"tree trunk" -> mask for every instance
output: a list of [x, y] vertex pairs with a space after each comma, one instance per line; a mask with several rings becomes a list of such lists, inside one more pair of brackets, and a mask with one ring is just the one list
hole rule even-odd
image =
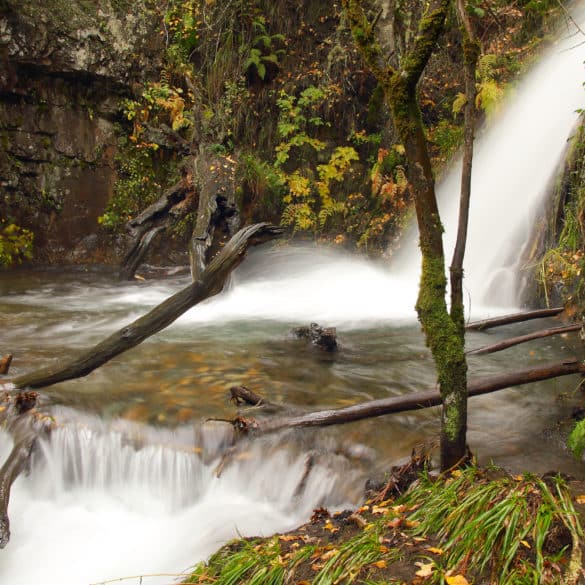
[[402, 58], [400, 70], [389, 67], [378, 42], [373, 27], [368, 21], [360, 0], [343, 0], [354, 38], [366, 62], [383, 88], [397, 134], [405, 148], [407, 160], [407, 177], [413, 193], [422, 255], [422, 271], [416, 308], [426, 340], [434, 359], [443, 406], [441, 434], [441, 467], [446, 470], [461, 461], [466, 454], [466, 385], [467, 367], [465, 354], [463, 329], [450, 316], [445, 299], [446, 291], [445, 260], [442, 237], [443, 230], [437, 205], [434, 176], [427, 147], [427, 143], [417, 97], [417, 85], [442, 31], [451, 0], [433, 0], [421, 20], [412, 46]]
[[241, 263], [249, 246], [260, 244], [276, 237], [282, 233], [281, 229], [265, 223], [245, 227], [236, 234], [206, 268], [198, 281], [194, 282], [165, 301], [140, 318], [115, 333], [97, 345], [70, 361], [17, 377], [12, 381], [16, 388], [30, 387], [35, 388], [45, 387], [63, 381], [84, 376], [116, 356], [139, 344], [145, 339], [167, 327], [186, 311], [196, 304], [219, 293], [222, 289], [230, 273]]

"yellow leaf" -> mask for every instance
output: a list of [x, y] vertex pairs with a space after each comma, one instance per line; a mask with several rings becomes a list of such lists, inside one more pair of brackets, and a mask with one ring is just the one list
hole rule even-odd
[[418, 566], [419, 570], [415, 574], [420, 577], [428, 577], [432, 575], [435, 565], [433, 561], [428, 563], [418, 562], [413, 563]]
[[576, 502], [579, 504], [585, 504], [585, 495], [580, 495], [576, 497]]
[[432, 553], [436, 554], [441, 555], [444, 553], [443, 549], [434, 547], [428, 547], [427, 550]]
[[380, 569], [383, 569], [387, 567], [387, 562], [384, 560], [380, 560], [376, 562], [373, 565]]
[[390, 510], [386, 507], [383, 507], [373, 506], [372, 511], [373, 514], [376, 515], [382, 515], [388, 512]]
[[520, 540], [521, 544], [525, 546], [526, 548], [531, 549], [531, 545], [525, 540]]
[[446, 574], [445, 579], [448, 585], [469, 585], [469, 583], [466, 578], [462, 575], [447, 576]]

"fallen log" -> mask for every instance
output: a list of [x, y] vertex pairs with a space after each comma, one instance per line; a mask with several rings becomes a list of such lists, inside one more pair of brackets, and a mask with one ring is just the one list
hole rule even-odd
[[268, 404], [264, 398], [253, 391], [242, 385], [238, 386], [234, 386], [230, 388], [230, 400], [237, 405], [246, 404], [252, 406], [258, 406]]
[[10, 525], [8, 510], [11, 488], [16, 479], [28, 466], [32, 452], [39, 437], [48, 435], [53, 427], [53, 422], [51, 418], [36, 412], [35, 408], [39, 395], [35, 392], [21, 392], [15, 395], [3, 394], [0, 400], [1, 404], [0, 421], [2, 425], [14, 438], [14, 445], [6, 460], [0, 469], [0, 550], [8, 544], [10, 537]]
[[525, 342], [550, 336], [582, 330], [582, 324], [573, 324], [570, 325], [546, 329], [538, 331], [525, 335], [507, 339], [496, 343], [484, 346], [472, 350], [466, 351], [467, 355], [480, 355], [488, 353], [494, 353]]
[[37, 439], [37, 434], [30, 432], [19, 441], [15, 443], [11, 452], [4, 464], [0, 470], [0, 550], [8, 544], [10, 537], [10, 526], [9, 517], [7, 512], [12, 484], [28, 463], [32, 451]]
[[12, 380], [15, 388], [37, 388], [46, 387], [67, 380], [85, 376], [114, 357], [134, 347], [150, 336], [164, 329], [189, 309], [198, 303], [221, 292], [230, 274], [241, 262], [245, 256], [248, 247], [266, 242], [280, 235], [283, 230], [266, 223], [260, 223], [242, 229], [234, 235], [209, 264], [201, 275], [200, 279], [192, 283], [157, 306], [145, 315], [119, 330], [100, 343], [67, 362], [58, 364], [30, 373], [19, 376]]
[[478, 321], [472, 322], [466, 325], [465, 329], [482, 331], [493, 327], [535, 319], [555, 316], [564, 311], [564, 307], [556, 307], [558, 308], [536, 310], [532, 311], [510, 314], [499, 317]]
[[120, 280], [129, 280], [133, 278], [139, 266], [144, 259], [153, 241], [157, 234], [166, 229], [166, 225], [151, 228], [136, 239], [120, 268], [119, 275]]
[[[428, 390], [402, 396], [374, 400], [351, 406], [277, 418], [263, 419], [237, 417], [233, 422], [239, 433], [265, 434], [291, 428], [320, 427], [347, 423], [394, 413], [423, 409], [441, 404], [440, 392], [436, 389]], [[468, 382], [468, 396], [472, 397], [494, 392], [506, 388], [573, 374], [585, 374], [585, 363], [574, 359], [509, 373], [473, 379]]]

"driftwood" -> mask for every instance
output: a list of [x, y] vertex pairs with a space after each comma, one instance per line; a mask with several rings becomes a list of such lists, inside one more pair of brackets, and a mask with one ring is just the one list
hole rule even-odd
[[469, 323], [465, 328], [467, 330], [477, 330], [482, 331], [493, 327], [535, 319], [556, 316], [564, 311], [564, 307], [556, 307], [558, 308], [547, 309], [543, 309], [506, 315], [499, 317], [473, 322]]
[[16, 388], [42, 388], [63, 381], [84, 376], [116, 356], [139, 344], [145, 339], [167, 327], [185, 312], [196, 304], [220, 292], [232, 271], [241, 263], [249, 246], [260, 244], [281, 235], [282, 230], [265, 223], [261, 223], [246, 227], [239, 231], [210, 263], [201, 275], [200, 279], [192, 283], [153, 309], [148, 313], [116, 332], [100, 343], [69, 362], [57, 364], [44, 369], [16, 377], [12, 382]]
[[[291, 428], [321, 427], [348, 423], [368, 418], [372, 418], [393, 413], [423, 409], [441, 404], [440, 392], [434, 388], [422, 392], [364, 402], [353, 406], [307, 413], [285, 417], [265, 419], [239, 416], [232, 422], [240, 434], [265, 434]], [[469, 397], [490, 393], [506, 388], [572, 374], [585, 373], [585, 363], [575, 359], [558, 362], [538, 367], [525, 369], [510, 373], [473, 379], [468, 382], [468, 393]]]
[[13, 358], [13, 354], [8, 354], [0, 358], [0, 375], [6, 375], [8, 372]]
[[583, 326], [580, 324], [573, 324], [554, 328], [545, 329], [521, 336], [511, 338], [492, 344], [471, 350], [466, 353], [469, 355], [479, 355], [489, 353], [494, 353], [525, 342], [550, 336], [581, 330]]
[[38, 397], [37, 392], [22, 392], [11, 396], [4, 392], [0, 401], [2, 409], [0, 419], [2, 426], [8, 430], [14, 438], [14, 445], [8, 457], [0, 469], [0, 550], [8, 544], [10, 537], [10, 523], [8, 513], [8, 508], [11, 488], [18, 475], [27, 469], [31, 454], [39, 437], [48, 435], [53, 426], [52, 418], [37, 413], [35, 409]]
[[138, 267], [143, 260], [156, 235], [168, 227], [171, 220], [171, 213], [176, 210], [175, 216], [183, 215], [188, 212], [188, 206], [181, 207], [193, 192], [193, 188], [189, 177], [187, 176], [165, 191], [157, 201], [152, 204], [136, 217], [129, 221], [127, 227], [130, 235], [133, 239], [119, 270], [119, 278], [127, 280], [132, 279]]
[[119, 278], [122, 280], [129, 280], [133, 278], [138, 268], [144, 259], [149, 248], [157, 234], [166, 229], [166, 226], [160, 225], [149, 229], [136, 238], [131, 248], [127, 254], [119, 270]]
[[231, 401], [238, 405], [246, 404], [252, 406], [265, 405], [269, 403], [261, 396], [244, 386], [234, 386], [230, 388], [230, 397]]
[[11, 452], [4, 464], [0, 470], [0, 549], [5, 547], [8, 543], [10, 538], [10, 526], [9, 517], [7, 512], [11, 487], [14, 481], [27, 465], [32, 451], [38, 435], [32, 432], [28, 432], [20, 441], [15, 443]]

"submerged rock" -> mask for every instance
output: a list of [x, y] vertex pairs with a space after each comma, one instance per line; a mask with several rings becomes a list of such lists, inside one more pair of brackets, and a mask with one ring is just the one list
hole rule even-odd
[[297, 327], [292, 330], [292, 334], [299, 339], [305, 339], [311, 342], [311, 344], [316, 346], [326, 351], [336, 351], [338, 348], [336, 328], [332, 327], [325, 328], [316, 323], [312, 323], [307, 327]]

